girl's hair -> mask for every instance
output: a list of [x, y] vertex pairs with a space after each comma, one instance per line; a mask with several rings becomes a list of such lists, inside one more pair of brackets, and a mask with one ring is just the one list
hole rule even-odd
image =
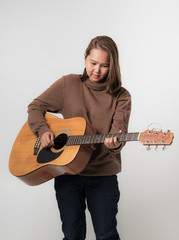
[[[110, 61], [109, 72], [107, 76], [107, 84], [106, 88], [107, 92], [108, 93], [112, 95], [116, 95], [119, 90], [120, 89], [122, 84], [121, 79], [121, 75], [119, 63], [119, 58], [118, 49], [116, 43], [110, 37], [106, 36], [98, 36], [93, 39], [92, 39], [87, 48], [85, 54], [86, 52], [86, 57], [85, 55], [86, 59], [90, 53], [91, 50], [94, 49], [101, 49], [108, 53], [110, 58]], [[84, 81], [88, 78], [88, 76], [85, 68], [82, 77], [81, 75], [81, 80]]]

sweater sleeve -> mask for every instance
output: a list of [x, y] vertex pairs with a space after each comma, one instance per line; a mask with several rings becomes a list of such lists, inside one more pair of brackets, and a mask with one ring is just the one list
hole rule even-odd
[[[112, 123], [110, 131], [110, 133], [118, 133], [121, 129], [123, 133], [126, 133], [128, 129], [128, 125], [131, 111], [131, 98], [130, 94], [125, 88], [121, 88], [118, 98], [114, 115], [113, 116]], [[115, 153], [119, 153], [125, 144], [125, 142], [122, 142], [119, 148], [115, 149], [109, 149]]]
[[63, 95], [64, 77], [62, 77], [62, 78], [58, 80], [53, 84], [44, 92], [38, 97], [31, 102], [28, 107], [28, 120], [29, 126], [33, 133], [41, 137], [43, 133], [50, 130], [46, 122], [45, 118], [45, 114], [47, 111], [50, 112], [59, 113], [62, 111], [63, 103]]

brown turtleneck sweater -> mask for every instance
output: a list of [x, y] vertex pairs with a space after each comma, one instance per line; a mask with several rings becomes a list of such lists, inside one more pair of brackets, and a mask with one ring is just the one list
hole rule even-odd
[[[106, 93], [106, 83], [94, 83], [87, 79], [86, 81], [82, 82], [79, 75], [72, 74], [63, 77], [55, 82], [54, 84], [32, 102], [28, 107], [28, 112], [29, 114], [28, 119], [29, 125], [32, 131], [40, 136], [45, 132], [49, 130], [44, 117], [46, 112], [50, 112], [61, 113], [65, 119], [75, 117], [83, 117], [92, 124], [92, 126], [96, 128], [97, 132], [102, 134], [113, 133], [117, 133], [121, 130], [126, 133], [131, 109], [131, 98], [129, 92], [124, 88], [122, 86], [117, 96], [113, 96]], [[121, 171], [121, 157], [120, 152], [125, 143], [123, 143], [119, 149], [115, 150], [108, 149], [104, 144], [97, 144], [95, 149], [88, 164], [81, 174], [82, 175], [95, 176], [114, 175]]]

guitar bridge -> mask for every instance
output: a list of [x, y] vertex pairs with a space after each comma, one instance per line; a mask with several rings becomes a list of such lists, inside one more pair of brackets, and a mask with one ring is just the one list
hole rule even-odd
[[38, 152], [41, 144], [40, 139], [40, 137], [38, 137], [35, 144], [34, 148], [34, 152], [33, 155], [37, 155]]

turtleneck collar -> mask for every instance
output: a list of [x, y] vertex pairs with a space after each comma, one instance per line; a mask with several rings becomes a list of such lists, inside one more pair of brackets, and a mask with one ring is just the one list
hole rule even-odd
[[106, 85], [107, 85], [106, 81], [104, 82], [96, 82], [96, 83], [89, 80], [89, 78], [87, 78], [84, 82], [85, 85], [89, 88], [93, 90], [100, 91], [105, 90], [106, 89]]

